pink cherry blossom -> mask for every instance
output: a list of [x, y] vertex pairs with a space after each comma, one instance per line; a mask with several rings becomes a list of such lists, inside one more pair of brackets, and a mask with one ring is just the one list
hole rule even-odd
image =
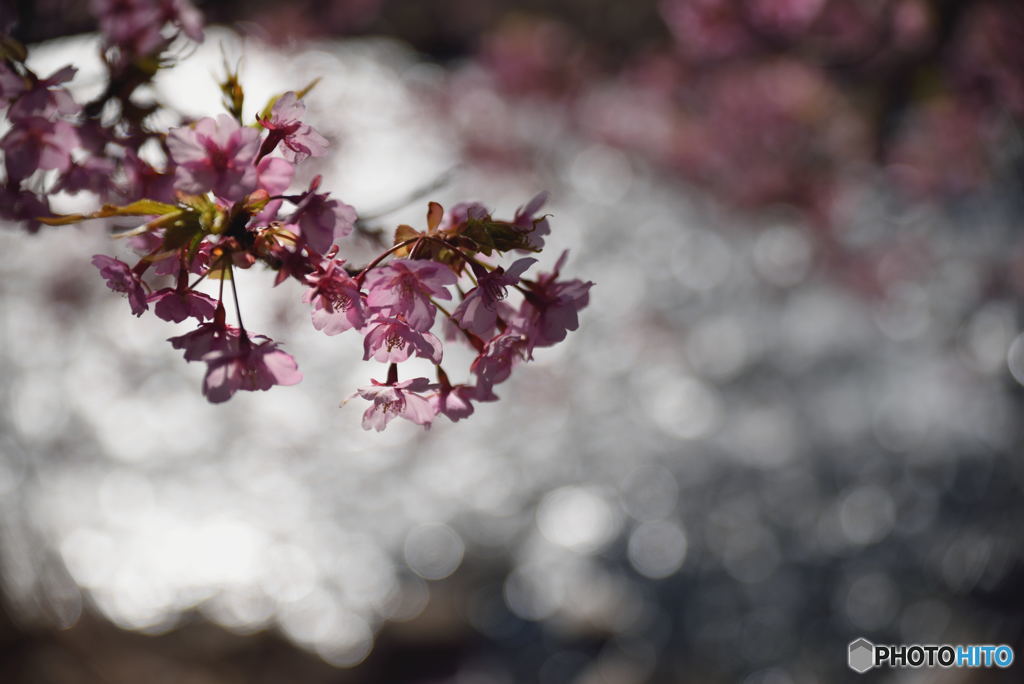
[[215, 119], [207, 117], [200, 120], [191, 127], [185, 126], [172, 129], [168, 134], [167, 143], [172, 158], [177, 164], [175, 188], [190, 194], [202, 194], [212, 190], [216, 196], [229, 201], [239, 201], [256, 187], [258, 176], [255, 160], [259, 147], [259, 132], [252, 128], [242, 126], [228, 114], [221, 114]]
[[31, 232], [35, 232], [40, 226], [38, 218], [48, 216], [52, 213], [46, 196], [41, 197], [27, 190], [18, 189], [17, 184], [0, 184], [0, 216], [15, 221], [24, 221], [27, 229]]
[[[264, 157], [257, 165], [257, 186], [272, 196], [280, 195], [285, 192], [291, 183], [295, 173], [295, 167], [284, 159], [277, 157]], [[276, 219], [278, 211], [283, 203], [283, 199], [272, 199], [266, 205], [254, 218], [254, 225], [267, 225]]]
[[414, 355], [431, 360], [434, 364], [440, 364], [442, 357], [442, 345], [439, 339], [429, 332], [423, 332], [412, 327], [400, 317], [377, 319], [370, 322], [364, 341], [364, 360], [374, 359], [381, 362], [401, 363]]
[[292, 163], [280, 158], [268, 158], [261, 159], [257, 166], [257, 183], [260, 188], [265, 190], [271, 195], [280, 195], [290, 186], [295, 173], [295, 168]]
[[[8, 116], [13, 121], [34, 117], [40, 117], [51, 120], [61, 116], [71, 116], [80, 112], [80, 107], [66, 89], [58, 86], [73, 79], [77, 69], [69, 64], [55, 72], [46, 78], [35, 80], [30, 87], [25, 87], [9, 109]], [[10, 82], [11, 87], [15, 84]]]
[[33, 173], [37, 169], [55, 169], [61, 172], [66, 172], [72, 164], [71, 151], [79, 147], [80, 143], [76, 130], [70, 123], [62, 120], [53, 121], [40, 117], [29, 117], [19, 121], [0, 141], [0, 147], [4, 152], [8, 177], [14, 179], [22, 179]]
[[108, 45], [115, 45], [135, 55], [149, 54], [165, 42], [160, 30], [163, 23], [160, 10], [156, 3], [149, 0], [92, 0], [92, 9], [99, 19], [100, 30]]
[[419, 425], [429, 426], [436, 414], [429, 401], [420, 394], [430, 390], [432, 386], [427, 379], [421, 377], [391, 384], [384, 384], [371, 379], [372, 386], [359, 389], [352, 397], [357, 395], [374, 403], [364, 413], [362, 420], [362, 427], [367, 430], [374, 429], [381, 432], [394, 417], [401, 417]]
[[328, 143], [326, 139], [310, 126], [301, 121], [306, 109], [304, 103], [298, 99], [295, 92], [289, 91], [276, 101], [267, 119], [261, 119], [260, 123], [271, 132], [271, 140], [278, 139], [284, 146], [282, 153], [285, 158], [295, 164], [309, 157], [318, 157], [326, 154]]
[[224, 349], [209, 352], [202, 358], [209, 365], [203, 384], [203, 393], [212, 404], [227, 401], [236, 391], [265, 391], [276, 385], [289, 386], [299, 383], [303, 378], [293, 357], [278, 348], [278, 344], [263, 336], [251, 338], [243, 334], [234, 344], [230, 344]]
[[479, 382], [477, 393], [478, 400], [487, 401], [496, 399], [491, 390], [494, 386], [508, 379], [514, 366], [520, 361], [531, 359], [531, 344], [527, 336], [518, 330], [511, 329], [490, 340], [481, 354], [473, 362], [470, 369], [478, 378]]
[[199, 325], [196, 330], [180, 336], [168, 338], [174, 349], [184, 349], [184, 358], [188, 361], [203, 361], [209, 357], [224, 354], [237, 347], [241, 332], [238, 328], [224, 324], [222, 314], [219, 319], [215, 314], [215, 321]]
[[25, 91], [28, 87], [25, 79], [8, 66], [7, 61], [0, 61], [0, 103], [8, 104], [14, 100]]
[[114, 291], [125, 293], [128, 298], [133, 315], [140, 316], [148, 309], [147, 299], [143, 284], [138, 274], [125, 263], [117, 259], [102, 255], [94, 255], [91, 261], [100, 271], [101, 276], [106, 280], [109, 288]]
[[328, 335], [335, 335], [352, 328], [361, 328], [365, 323], [363, 296], [356, 281], [345, 272], [342, 261], [331, 259], [324, 259], [314, 273], [306, 276], [306, 282], [311, 286], [304, 295], [303, 301], [311, 304], [313, 308], [311, 315], [314, 327]]
[[523, 207], [517, 208], [512, 224], [527, 234], [527, 243], [532, 249], [539, 250], [544, 247], [544, 237], [550, 234], [550, 226], [546, 217], [535, 218], [536, 214], [546, 202], [548, 197], [548, 192], [541, 192], [534, 197]]
[[116, 165], [113, 160], [97, 156], [91, 156], [83, 161], [76, 163], [72, 163], [55, 188], [55, 191], [62, 191], [74, 194], [83, 191], [93, 192], [101, 197], [106, 197], [112, 189], [112, 180]]
[[199, 42], [203, 41], [203, 15], [189, 0], [160, 0], [160, 5], [163, 12], [164, 20], [180, 28], [184, 34], [194, 41]]
[[465, 385], [455, 385], [440, 389], [427, 397], [433, 410], [436, 415], [446, 415], [453, 423], [470, 415], [475, 411], [470, 400], [478, 400], [478, 392], [476, 387]]
[[490, 210], [484, 205], [478, 202], [461, 202], [452, 206], [446, 214], [439, 228], [441, 231], [453, 229], [465, 223], [471, 219], [479, 220], [487, 218], [490, 214]]
[[202, 40], [202, 16], [188, 0], [92, 0], [93, 12], [99, 17], [100, 29], [109, 45], [115, 45], [133, 55], [144, 55], [152, 53], [166, 42], [161, 30], [165, 23], [172, 23], [190, 38], [198, 42]]
[[559, 273], [568, 256], [567, 250], [560, 257], [553, 272], [541, 275], [536, 282], [526, 284], [529, 290], [520, 310], [522, 320], [516, 323], [528, 337], [532, 346], [539, 347], [550, 346], [565, 339], [568, 331], [575, 330], [579, 327], [578, 311], [589, 304], [589, 291], [594, 282], [584, 282], [577, 279], [566, 281], [558, 281]]
[[190, 317], [196, 318], [201, 321], [214, 318], [217, 301], [202, 292], [191, 290], [180, 291], [173, 288], [165, 288], [155, 292], [149, 296], [148, 302], [154, 305], [154, 312], [160, 319], [179, 323]]
[[481, 336], [487, 336], [492, 333], [497, 319], [497, 304], [507, 296], [507, 287], [517, 284], [522, 273], [538, 260], [527, 257], [515, 261], [506, 272], [501, 266], [478, 277], [478, 286], [469, 292], [453, 313], [452, 318], [464, 329]]
[[125, 182], [119, 189], [119, 194], [129, 201], [145, 198], [171, 203], [175, 201], [174, 183], [175, 175], [172, 169], [165, 173], [159, 171], [147, 162], [139, 157], [133, 150], [127, 149], [121, 163], [125, 178]]
[[451, 295], [446, 286], [454, 284], [457, 278], [448, 266], [433, 261], [397, 259], [382, 267], [370, 271], [366, 278], [369, 289], [367, 302], [370, 307], [392, 317], [401, 316], [416, 330], [429, 330], [433, 323], [437, 310], [430, 298], [451, 299]]
[[355, 209], [349, 205], [335, 199], [329, 199], [329, 193], [315, 193], [321, 179], [318, 175], [296, 206], [295, 212], [287, 220], [288, 224], [295, 225], [309, 247], [321, 254], [327, 253], [333, 243], [349, 235], [354, 228], [357, 217]]

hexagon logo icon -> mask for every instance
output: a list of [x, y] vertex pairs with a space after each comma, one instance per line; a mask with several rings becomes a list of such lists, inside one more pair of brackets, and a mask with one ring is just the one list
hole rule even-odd
[[851, 669], [858, 673], [863, 673], [871, 669], [874, 665], [874, 644], [863, 638], [859, 638], [848, 645], [848, 664]]

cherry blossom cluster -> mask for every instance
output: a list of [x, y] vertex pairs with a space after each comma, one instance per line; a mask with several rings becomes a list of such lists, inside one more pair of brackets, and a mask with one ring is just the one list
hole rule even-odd
[[[82, 138], [78, 128], [69, 119], [79, 113], [80, 108], [62, 85], [74, 76], [75, 68], [68, 66], [42, 79], [25, 68], [22, 62], [7, 58], [0, 62], [0, 103], [11, 126], [0, 142], [6, 175], [0, 194], [0, 211], [5, 218], [28, 221], [34, 226], [35, 217], [47, 215], [50, 211], [45, 196], [31, 191], [31, 182], [40, 172], [55, 171], [58, 177], [52, 188], [74, 192], [94, 185], [92, 176], [102, 168], [108, 174], [111, 170], [109, 165], [88, 161], [78, 164], [72, 161], [72, 152], [82, 147]], [[17, 57], [17, 46], [5, 47], [6, 56]]]
[[[563, 253], [553, 271], [528, 278], [524, 274], [538, 261], [532, 257], [519, 257], [506, 268], [489, 258], [505, 251], [540, 252], [549, 227], [546, 217], [536, 215], [546, 197], [542, 193], [517, 212], [511, 221], [495, 221], [480, 203], [459, 203], [446, 215], [439, 204], [430, 203], [425, 231], [420, 232], [403, 225], [397, 232], [395, 251], [404, 255], [385, 265], [361, 270], [353, 279], [344, 272], [341, 261], [330, 260], [310, 278], [306, 298], [313, 306], [313, 324], [329, 335], [355, 328], [364, 336], [364, 358], [390, 364], [387, 381], [359, 390], [356, 394], [373, 402], [363, 416], [363, 426], [380, 430], [396, 415], [423, 425], [442, 413], [454, 422], [473, 413], [473, 402], [496, 401], [495, 386], [507, 380], [516, 364], [532, 358], [533, 349], [555, 345], [578, 327], [578, 311], [588, 304], [591, 283], [559, 276], [567, 255]], [[443, 344], [431, 331], [439, 317], [445, 340], [468, 344], [477, 353], [469, 368], [470, 381], [453, 385], [442, 366]], [[398, 364], [414, 356], [426, 359], [437, 365], [436, 383], [421, 377], [397, 383]], [[450, 312], [442, 303], [453, 299], [453, 289], [461, 300]], [[518, 306], [508, 301], [509, 292], [517, 293]]]
[[64, 85], [74, 79], [77, 69], [70, 64], [44, 77], [37, 74], [26, 65], [27, 49], [5, 33], [0, 36], [0, 108], [11, 126], [0, 141], [5, 175], [0, 191], [0, 218], [21, 222], [32, 231], [39, 227], [38, 218], [50, 215], [50, 198], [57, 193], [92, 193], [100, 199], [128, 201], [146, 197], [170, 201], [174, 197], [169, 175], [159, 173], [140, 156], [140, 149], [148, 140], [161, 140], [161, 134], [148, 128], [145, 121], [158, 107], [135, 97], [136, 91], [151, 80], [159, 69], [172, 63], [166, 52], [178, 39], [199, 41], [203, 38], [201, 14], [186, 0], [94, 0], [92, 4], [102, 35], [101, 56], [110, 76], [101, 95], [86, 104], [78, 103]]
[[[133, 263], [100, 253], [91, 260], [111, 290], [123, 294], [136, 317], [150, 311], [165, 321], [195, 323], [195, 330], [168, 339], [187, 361], [206, 364], [202, 393], [212, 403], [224, 402], [241, 390], [252, 391], [297, 384], [303, 377], [294, 358], [267, 336], [253, 333], [243, 323], [234, 272], [260, 264], [275, 272], [274, 286], [293, 279], [301, 285], [314, 328], [332, 336], [351, 330], [363, 337], [364, 360], [384, 364], [383, 378], [354, 393], [370, 402], [362, 421], [365, 429], [381, 430], [396, 416], [426, 427], [441, 414], [456, 422], [474, 412], [474, 403], [498, 400], [494, 389], [538, 348], [555, 345], [579, 326], [578, 311], [587, 305], [592, 282], [561, 278], [565, 252], [550, 272], [532, 272], [550, 229], [548, 217], [540, 212], [547, 195], [541, 192], [507, 220], [496, 219], [485, 205], [470, 201], [445, 209], [431, 201], [423, 227], [398, 226], [392, 243], [362, 267], [351, 265], [341, 252], [346, 239], [357, 229], [356, 209], [322, 189], [319, 175], [304, 188], [292, 188], [298, 165], [328, 152], [328, 141], [307, 122], [304, 97], [312, 86], [273, 97], [252, 121], [243, 120], [244, 91], [233, 73], [222, 83], [227, 113], [184, 122], [164, 132], [148, 128], [147, 115], [130, 97], [146, 67], [182, 33], [195, 41], [203, 38], [196, 13], [185, 1], [134, 2], [97, 2], [111, 84], [98, 101], [81, 108], [62, 85], [75, 75], [70, 66], [43, 80], [26, 68], [23, 53], [5, 52], [0, 83], [11, 130], [1, 143], [7, 172], [5, 188], [22, 202], [7, 205], [8, 216], [51, 225], [68, 225], [95, 218], [137, 217], [144, 222], [120, 233], [138, 254]], [[92, 213], [54, 216], [46, 203], [49, 194], [84, 190], [112, 201]], [[476, 353], [461, 382], [453, 383], [444, 365], [446, 344], [465, 344]], [[435, 366], [435, 377], [399, 377], [400, 364], [418, 356]], [[156, 142], [161, 160], [142, 161], [142, 144]], [[216, 282], [216, 296], [198, 289]], [[234, 308], [234, 323], [228, 323], [228, 308]]]
[[[178, 199], [173, 205], [145, 199], [123, 207], [106, 207], [93, 216], [132, 214], [157, 215], [131, 234], [141, 257], [134, 266], [102, 254], [92, 259], [112, 290], [126, 294], [132, 312], [139, 317], [151, 307], [159, 318], [176, 322], [195, 319], [196, 330], [169, 340], [188, 360], [207, 363], [202, 393], [212, 402], [223, 402], [240, 390], [261, 390], [298, 383], [302, 376], [294, 359], [269, 338], [248, 332], [242, 323], [233, 271], [262, 263], [277, 272], [275, 285], [291, 278], [303, 284], [313, 326], [330, 336], [353, 330], [363, 336], [364, 359], [387, 364], [386, 377], [355, 393], [371, 402], [363, 417], [364, 428], [381, 430], [396, 416], [426, 426], [440, 414], [456, 421], [473, 413], [473, 402], [497, 400], [494, 387], [507, 379], [515, 365], [532, 357], [533, 349], [555, 345], [578, 327], [578, 311], [588, 303], [590, 282], [561, 279], [565, 253], [551, 272], [525, 277], [537, 260], [523, 255], [505, 268], [496, 262], [505, 252], [539, 253], [550, 230], [547, 216], [537, 215], [547, 197], [541, 193], [507, 221], [498, 220], [480, 203], [461, 203], [446, 213], [439, 204], [430, 202], [424, 230], [399, 225], [393, 243], [363, 268], [351, 268], [340, 255], [340, 243], [353, 232], [357, 218], [352, 207], [320, 190], [318, 176], [306, 190], [287, 193], [298, 162], [326, 152], [326, 140], [301, 119], [305, 109], [294, 91], [281, 96], [256, 126], [244, 126], [227, 114], [172, 129], [166, 136]], [[465, 343], [477, 352], [464, 383], [453, 384], [442, 365], [445, 347], [434, 328], [450, 343]], [[417, 356], [436, 365], [436, 382], [423, 377], [399, 380], [399, 364]], [[226, 321], [224, 282], [230, 283], [238, 321], [237, 328]], [[221, 281], [216, 299], [195, 288], [208, 277]], [[146, 279], [147, 274], [172, 276], [175, 284], [159, 289]], [[75, 214], [51, 222], [66, 223], [86, 218]], [[518, 294], [518, 305], [509, 302], [510, 291]]]

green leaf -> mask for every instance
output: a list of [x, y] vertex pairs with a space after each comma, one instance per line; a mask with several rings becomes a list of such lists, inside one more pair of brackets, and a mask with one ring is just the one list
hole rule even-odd
[[173, 224], [178, 221], [184, 216], [192, 216], [194, 215], [183, 211], [179, 211], [174, 213], [164, 215], [130, 230], [123, 231], [112, 234], [113, 238], [117, 239], [136, 236], [148, 232]]
[[24, 62], [27, 57], [27, 52], [25, 46], [14, 38], [7, 36], [0, 36], [0, 57], [7, 58], [17, 62]]
[[164, 234], [164, 239], [163, 248], [169, 250], [177, 250], [182, 247], [189, 244], [197, 234], [202, 234], [197, 221], [179, 221], [167, 229]]
[[239, 76], [241, 63], [240, 58], [233, 71], [228, 62], [227, 57], [222, 44], [222, 55], [224, 67], [226, 73], [223, 80], [218, 84], [223, 96], [223, 105], [232, 116], [241, 123], [242, 120], [242, 112], [244, 104], [244, 90], [240, 82]]
[[297, 99], [301, 99], [305, 97], [320, 81], [322, 77], [316, 77], [302, 89], [296, 92]]
[[[121, 207], [113, 207], [118, 210], [117, 215], [162, 215], [169, 214], [180, 211], [179, 206], [174, 205], [147, 199], [143, 199]], [[112, 206], [110, 205], [104, 205], [104, 209]]]
[[423, 236], [423, 234], [404, 223], [396, 228], [393, 244], [397, 245], [408, 240]]
[[477, 246], [477, 250], [488, 256], [494, 251], [504, 252], [515, 249], [533, 251], [540, 251], [529, 245], [529, 231], [525, 231], [521, 228], [512, 224], [487, 218], [483, 219], [471, 219], [467, 221], [459, 236], [469, 239]]
[[91, 214], [79, 214], [61, 215], [50, 217], [41, 217], [37, 219], [44, 224], [56, 226], [63, 225], [68, 225], [91, 219], [118, 216], [150, 216], [155, 215], [160, 216], [182, 211], [177, 206], [146, 199], [142, 199], [124, 206], [108, 205], [103, 205], [100, 210]]

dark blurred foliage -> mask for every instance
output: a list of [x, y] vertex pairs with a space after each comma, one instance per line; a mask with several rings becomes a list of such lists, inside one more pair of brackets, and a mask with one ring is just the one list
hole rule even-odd
[[[820, 226], [835, 227], [834, 205], [844, 185], [874, 165], [880, 166], [909, 198], [957, 198], [1005, 178], [1018, 185], [1023, 178], [1019, 118], [1024, 110], [1024, 6], [1013, 0], [647, 0], [629, 3], [588, 0], [505, 2], [498, 0], [364, 0], [277, 2], [201, 2], [209, 23], [230, 23], [273, 43], [299, 45], [311, 39], [363, 35], [391, 35], [436, 60], [455, 65], [475, 60], [503, 98], [552, 100], [565, 110], [580, 131], [647, 157], [730, 200], [755, 208], [777, 203], [795, 204]], [[92, 28], [85, 3], [48, 0], [18, 3], [20, 18], [15, 34], [27, 43]], [[455, 80], [447, 107], [460, 107], [463, 84]], [[489, 130], [470, 116], [467, 129]]]
[[[209, 24], [230, 23], [266, 32], [268, 38], [277, 41], [300, 41], [304, 39], [361, 35], [389, 35], [404, 41], [423, 53], [442, 60], [471, 56], [478, 48], [483, 36], [514, 15], [548, 16], [572, 26], [601, 46], [610, 56], [631, 54], [640, 43], [668, 38], [654, 2], [619, 3], [583, 0], [509, 2], [504, 0], [353, 0], [277, 2], [273, 0], [208, 0], [194, 3], [203, 11]], [[71, 0], [13, 0], [13, 12], [20, 18], [14, 34], [22, 41], [31, 43], [96, 28], [87, 3]]]

